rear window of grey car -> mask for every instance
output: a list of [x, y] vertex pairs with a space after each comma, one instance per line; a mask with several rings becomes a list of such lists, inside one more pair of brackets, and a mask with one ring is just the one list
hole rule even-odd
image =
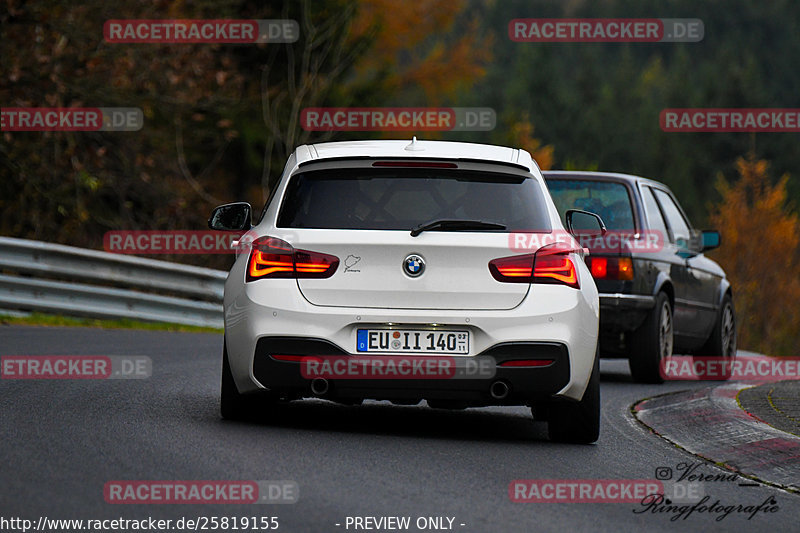
[[436, 220], [476, 220], [503, 224], [507, 231], [550, 231], [551, 227], [541, 186], [533, 179], [510, 174], [461, 170], [348, 168], [332, 170], [306, 171], [293, 176], [287, 187], [277, 221], [277, 227], [331, 229], [409, 230], [419, 225]]
[[635, 230], [634, 219], [630, 195], [627, 187], [623, 183], [594, 180], [547, 179], [547, 185], [556, 207], [562, 217], [567, 209], [579, 209], [599, 214], [609, 230]]

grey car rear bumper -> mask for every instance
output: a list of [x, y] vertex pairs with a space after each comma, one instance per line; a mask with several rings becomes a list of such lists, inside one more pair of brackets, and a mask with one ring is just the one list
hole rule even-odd
[[605, 308], [622, 310], [626, 309], [637, 310], [648, 310], [653, 308], [655, 304], [655, 298], [651, 295], [643, 295], [616, 293], [601, 293], [599, 296], [601, 310]]

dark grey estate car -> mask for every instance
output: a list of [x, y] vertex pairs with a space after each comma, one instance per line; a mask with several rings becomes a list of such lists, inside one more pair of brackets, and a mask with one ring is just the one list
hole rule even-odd
[[[555, 204], [562, 217], [567, 209], [579, 209], [597, 213], [604, 221], [613, 241], [586, 241], [591, 252], [587, 260], [600, 293], [601, 355], [608, 357], [628, 357], [633, 378], [639, 382], [662, 383], [661, 361], [674, 353], [734, 358], [736, 351], [736, 326], [731, 287], [721, 267], [702, 253], [719, 246], [719, 232], [694, 230], [672, 192], [663, 183], [636, 176], [597, 172], [545, 171], [544, 176]], [[621, 244], [620, 234], [629, 235], [632, 246]]]

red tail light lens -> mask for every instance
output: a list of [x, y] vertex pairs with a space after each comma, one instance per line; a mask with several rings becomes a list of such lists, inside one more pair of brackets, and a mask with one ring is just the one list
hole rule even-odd
[[377, 161], [372, 164], [373, 167], [395, 167], [418, 168], [458, 168], [458, 164], [447, 162], [437, 162], [415, 161], [409, 161]]
[[534, 269], [534, 282], [541, 283], [561, 283], [575, 288], [579, 288], [576, 269], [572, 260], [565, 254], [560, 254], [556, 255], [548, 255], [536, 258]]
[[589, 262], [590, 264], [591, 273], [594, 278], [599, 278], [601, 279], [607, 277], [607, 265], [608, 261], [607, 258], [591, 258]]
[[587, 259], [587, 263], [590, 268], [592, 276], [596, 279], [625, 280], [633, 280], [633, 266], [631, 257], [592, 257]]
[[497, 281], [507, 283], [554, 283], [563, 284], [576, 288], [580, 288], [575, 265], [569, 255], [578, 250], [560, 243], [543, 247], [534, 254], [526, 254], [495, 259], [489, 262], [489, 271]]
[[532, 283], [532, 278], [533, 266], [535, 258], [535, 254], [525, 254], [495, 259], [489, 262], [489, 269], [492, 275], [497, 281], [511, 283]]
[[246, 282], [269, 278], [328, 278], [332, 276], [338, 267], [339, 259], [333, 255], [303, 250], [294, 249], [288, 242], [272, 237], [262, 237], [253, 242], [247, 269]]
[[278, 355], [272, 354], [271, 357], [276, 360], [280, 361], [291, 362], [301, 362], [308, 356], [298, 355]]

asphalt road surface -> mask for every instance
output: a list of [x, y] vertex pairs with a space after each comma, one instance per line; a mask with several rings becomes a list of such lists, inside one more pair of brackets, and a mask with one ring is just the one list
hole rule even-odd
[[[608, 480], [654, 479], [670, 468], [676, 477], [688, 465], [698, 464], [694, 473], [718, 475], [725, 472], [669, 444], [640, 426], [630, 414], [630, 406], [640, 399], [672, 391], [707, 386], [701, 383], [669, 383], [659, 386], [632, 384], [625, 362], [602, 361], [602, 430], [596, 445], [567, 445], [548, 442], [545, 424], [533, 423], [526, 408], [492, 408], [449, 411], [372, 402], [359, 407], [345, 407], [317, 400], [291, 403], [274, 420], [244, 423], [220, 420], [218, 409], [222, 335], [71, 328], [5, 327], [0, 327], [0, 355], [146, 355], [152, 359], [152, 377], [138, 380], [0, 380], [0, 518], [49, 519], [170, 519], [207, 517], [278, 517], [279, 532], [391, 531], [387, 529], [353, 528], [354, 517], [410, 517], [409, 531], [417, 531], [418, 517], [446, 517], [438, 530], [471, 532], [622, 531], [799, 531], [800, 496], [740, 479], [701, 482], [709, 506], [717, 500], [731, 512], [694, 511], [686, 518], [676, 512], [653, 512], [640, 503], [516, 503], [509, 500], [509, 483], [519, 479]], [[299, 500], [293, 504], [111, 504], [104, 501], [104, 484], [116, 480], [293, 480], [299, 487]], [[758, 512], [752, 518], [736, 506], [756, 506], [771, 498], [772, 512]], [[14, 531], [9, 521], [1, 529]]]

